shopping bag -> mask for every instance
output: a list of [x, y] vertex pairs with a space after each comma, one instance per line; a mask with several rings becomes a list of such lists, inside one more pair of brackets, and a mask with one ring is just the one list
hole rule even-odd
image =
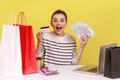
[[[20, 30], [20, 39], [21, 45], [22, 59], [22, 68], [23, 74], [27, 74], [36, 73], [37, 71], [36, 56], [35, 45], [34, 41], [33, 30], [31, 25], [27, 25], [25, 16], [24, 12], [20, 12], [18, 16], [18, 20], [16, 25], [18, 25]], [[19, 24], [19, 19], [21, 19], [21, 21]], [[25, 24], [23, 24], [23, 22], [25, 19]]]
[[15, 14], [11, 13], [9, 17], [8, 16], [9, 21], [8, 24], [4, 25], [3, 24], [2, 34], [0, 48], [0, 75], [2, 76], [11, 77], [18, 76], [22, 76], [22, 65], [21, 56], [21, 52], [20, 37], [19, 30], [19, 26], [13, 25], [12, 26], [12, 21], [11, 21], [12, 19], [15, 23], [16, 21], [15, 22], [16, 18], [15, 20]]
[[19, 26], [7, 25], [3, 25], [2, 35], [0, 49], [0, 74], [1, 76], [10, 77], [18, 76], [22, 76], [22, 69], [21, 56], [21, 52], [20, 41]]
[[105, 66], [104, 75], [105, 77], [114, 78], [120, 78], [120, 47], [110, 47], [112, 48], [107, 48], [106, 51], [105, 62]]

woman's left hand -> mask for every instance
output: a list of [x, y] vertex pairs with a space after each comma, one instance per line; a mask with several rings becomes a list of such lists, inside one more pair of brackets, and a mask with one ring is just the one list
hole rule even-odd
[[81, 36], [81, 46], [83, 47], [88, 43], [88, 39], [90, 39], [86, 36]]

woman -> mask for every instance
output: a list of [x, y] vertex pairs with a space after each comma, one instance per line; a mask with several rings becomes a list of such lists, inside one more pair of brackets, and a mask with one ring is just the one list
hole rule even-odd
[[[80, 49], [78, 51], [76, 55], [76, 43], [74, 38], [70, 35], [65, 33], [64, 30], [67, 24], [67, 16], [65, 12], [61, 10], [58, 10], [54, 12], [51, 17], [51, 21], [50, 23], [53, 28], [54, 31], [53, 32], [49, 32], [44, 34], [44, 33], [41, 35], [41, 33], [39, 31], [37, 35], [38, 42], [36, 51], [37, 53], [37, 58], [38, 62], [40, 57], [44, 56], [44, 63], [45, 65], [49, 64], [62, 65], [66, 65], [77, 64], [80, 59], [86, 44], [87, 44], [88, 40], [89, 39], [85, 36], [82, 36], [81, 39]], [[42, 36], [42, 40], [41, 37]]]

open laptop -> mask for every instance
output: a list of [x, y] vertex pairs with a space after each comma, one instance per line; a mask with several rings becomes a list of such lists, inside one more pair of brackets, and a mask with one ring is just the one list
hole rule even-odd
[[91, 65], [87, 65], [73, 70], [75, 71], [84, 73], [97, 74], [102, 74], [104, 71], [105, 58], [106, 48], [118, 46], [117, 45], [116, 43], [113, 43], [111, 44], [104, 45], [100, 47], [99, 56], [98, 62], [98, 66], [90, 64]]

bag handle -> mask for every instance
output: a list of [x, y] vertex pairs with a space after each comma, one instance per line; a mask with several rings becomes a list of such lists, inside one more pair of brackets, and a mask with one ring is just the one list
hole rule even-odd
[[22, 11], [18, 14], [17, 24], [18, 24], [20, 19], [20, 24], [24, 25], [23, 24], [23, 23], [27, 25], [26, 16], [25, 18], [25, 13]]
[[12, 14], [11, 12], [8, 16], [8, 22], [7, 20], [8, 24], [12, 25], [15, 24], [16, 24], [16, 15], [14, 11]]

